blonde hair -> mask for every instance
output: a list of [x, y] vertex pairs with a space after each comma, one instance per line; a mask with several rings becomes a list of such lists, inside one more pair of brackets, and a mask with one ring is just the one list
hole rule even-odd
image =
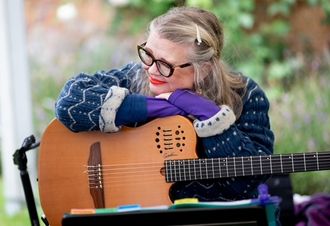
[[[152, 20], [149, 26], [149, 32], [156, 32], [161, 37], [176, 43], [192, 47], [188, 57], [188, 61], [193, 63], [195, 73], [194, 78], [194, 87], [195, 91], [214, 101], [219, 105], [226, 104], [232, 108], [237, 118], [240, 116], [242, 109], [242, 96], [244, 95], [246, 85], [243, 77], [230, 72], [226, 66], [221, 60], [221, 54], [223, 49], [224, 41], [223, 28], [216, 16], [210, 12], [201, 9], [190, 7], [174, 7], [166, 13]], [[148, 94], [148, 87], [146, 82], [141, 91]]]

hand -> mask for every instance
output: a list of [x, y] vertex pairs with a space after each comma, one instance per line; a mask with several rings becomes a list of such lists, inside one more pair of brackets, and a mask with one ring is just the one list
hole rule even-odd
[[170, 103], [186, 112], [186, 114], [191, 115], [198, 119], [199, 120], [205, 120], [210, 118], [220, 111], [220, 107], [216, 105], [216, 103], [200, 95], [189, 90], [176, 90], [175, 92], [171, 93], [169, 97], [168, 98], [169, 103]]
[[168, 100], [170, 96], [172, 93], [173, 92], [169, 92], [167, 93], [163, 93], [154, 97], [158, 98], [163, 99], [164, 99]]

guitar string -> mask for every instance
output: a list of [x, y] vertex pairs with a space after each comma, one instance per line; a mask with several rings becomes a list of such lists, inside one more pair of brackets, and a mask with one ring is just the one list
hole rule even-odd
[[[88, 174], [88, 176], [90, 179], [91, 180], [99, 180], [99, 178], [116, 177], [121, 178], [124, 176], [128, 177], [131, 176], [131, 177], [138, 176], [138, 173], [141, 173], [145, 177], [147, 173], [154, 173], [154, 175], [158, 175], [161, 173], [158, 171], [151, 171], [146, 170], [142, 171], [135, 171], [137, 172], [131, 171], [123, 171], [115, 173], [103, 173], [100, 175], [98, 174], [99, 172], [96, 174]], [[202, 168], [202, 175], [200, 174], [199, 170], [200, 170], [200, 167], [196, 167], [199, 168], [199, 169], [193, 170], [186, 169], [186, 172], [184, 172], [188, 175], [192, 174], [196, 174], [196, 172], [198, 172], [197, 176], [198, 175], [202, 176], [205, 175], [209, 175], [209, 173]], [[216, 176], [221, 175], [219, 168], [217, 170], [215, 167], [214, 171], [215, 170], [214, 172]], [[320, 163], [323, 164], [322, 167], [330, 167], [330, 163], [326, 164]], [[232, 175], [234, 171], [227, 170], [231, 172], [229, 172], [229, 177], [234, 175]], [[178, 175], [180, 172], [176, 169], [168, 170], [171, 171], [176, 171]], [[255, 168], [254, 167], [255, 173], [255, 175], [259, 175]], [[223, 177], [227, 176], [227, 172], [225, 172], [221, 174], [225, 174]], [[248, 176], [249, 174], [250, 176], [249, 172], [246, 172]], [[291, 167], [291, 166], [292, 165], [288, 166]], [[183, 174], [182, 171], [181, 174]]]
[[[165, 183], [165, 181], [162, 176], [160, 178], [160, 174], [155, 172], [156, 173], [150, 174], [145, 174], [145, 173], [138, 175], [136, 174], [124, 177], [123, 176], [119, 177], [113, 177], [105, 176], [107, 177], [102, 177], [103, 181], [102, 183], [103, 187], [107, 187], [107, 185], [110, 185], [116, 187], [125, 186], [131, 184], [135, 184], [139, 183], [140, 184], [144, 184], [148, 182], [152, 182], [152, 184], [157, 183]], [[181, 178], [181, 181], [189, 181], [201, 179], [205, 179], [204, 175], [199, 175], [200, 177], [195, 178], [196, 175], [189, 175], [184, 178]], [[99, 183], [100, 179], [96, 180], [89, 180], [90, 186], [90, 188], [98, 188], [97, 186]], [[233, 176], [231, 175], [232, 176], [224, 177], [220, 177], [223, 178], [228, 178]], [[219, 176], [221, 174], [215, 174], [215, 176]], [[176, 176], [175, 180], [178, 180], [178, 176]], [[330, 164], [328, 164], [328, 167], [330, 167]]]
[[[253, 172], [260, 172], [261, 170], [265, 171], [265, 174], [272, 172], [270, 171], [278, 172], [283, 169], [285, 171], [290, 168], [290, 172], [296, 170], [296, 171], [301, 170], [307, 171], [312, 170], [316, 170], [317, 168], [315, 165], [313, 166], [302, 164], [282, 164], [282, 167], [279, 168], [275, 167], [253, 167]], [[195, 169], [190, 168], [190, 170], [187, 165], [184, 167], [180, 167], [180, 172], [179, 171], [178, 167], [169, 167], [165, 169], [168, 171], [175, 171], [182, 174], [186, 171], [186, 173], [192, 173], [202, 170], [203, 173], [212, 172], [218, 172], [221, 170], [227, 171], [227, 165], [220, 166], [215, 166], [211, 169], [212, 168], [206, 168], [202, 166], [196, 166]], [[110, 169], [106, 170], [102, 170], [102, 176], [115, 175], [131, 174], [133, 175], [137, 173], [159, 172], [159, 168], [149, 168], [134, 170], [132, 169], [128, 170], [124, 169], [118, 170], [112, 170]], [[240, 172], [244, 169], [247, 174], [251, 171], [251, 167], [235, 167], [232, 165], [228, 165], [228, 171], [231, 176], [235, 172]], [[330, 165], [330, 163], [319, 161], [319, 167], [321, 171], [324, 168], [328, 168]], [[100, 176], [100, 171], [90, 171], [86, 174], [90, 177]]]
[[[144, 179], [142, 181], [139, 177], [135, 177], [128, 179], [130, 180], [124, 180], [120, 178], [116, 179], [108, 179], [103, 181], [102, 184], [104, 186], [108, 185], [115, 186], [121, 186], [131, 184], [144, 184], [148, 183], [148, 182], [153, 184], [156, 183], [165, 183], [165, 180], [161, 179], [158, 174], [158, 178], [157, 175], [153, 175], [155, 176], [150, 176], [146, 178], [142, 178]], [[89, 185], [92, 188], [98, 187], [100, 185], [99, 181], [93, 181], [95, 182], [90, 182]]]
[[[234, 158], [238, 160], [236, 161], [235, 159], [235, 162], [240, 162], [242, 159], [246, 161], [259, 161], [261, 157], [263, 162], [270, 161], [274, 162], [276, 160], [280, 161], [280, 159], [289, 161], [293, 160], [294, 161], [304, 161], [303, 156], [296, 156], [292, 159], [292, 156], [281, 156], [275, 155], [277, 156], [272, 156], [271, 158], [268, 156], [253, 156], [233, 157], [227, 157], [213, 158], [213, 160], [216, 160], [225, 162], [229, 160], [232, 162], [234, 162]], [[208, 159], [204, 158], [205, 159], [178, 159], [172, 160], [170, 159], [166, 161], [170, 161], [177, 162], [182, 161], [201, 161], [199, 162], [208, 161], [212, 161], [212, 158]], [[101, 166], [106, 167], [112, 167], [131, 166], [132, 164], [130, 163], [126, 163], [122, 164], [104, 164]], [[160, 162], [156, 162], [140, 163], [133, 163], [134, 166], [135, 165], [150, 165], [157, 164], [155, 165], [164, 164], [164, 161]], [[330, 152], [328, 153], [318, 153], [318, 157], [321, 160], [327, 157], [330, 157]], [[305, 157], [307, 161], [309, 161], [315, 159], [316, 162], [316, 155], [310, 156], [305, 155]], [[91, 168], [98, 167], [97, 165], [84, 165], [88, 168]], [[296, 159], [299, 157], [301, 159]]]
[[[157, 182], [158, 183], [164, 183], [163, 177], [159, 177], [161, 173], [157, 172], [152, 173], [154, 174], [150, 174], [143, 173], [139, 175], [138, 174], [130, 175], [126, 175], [126, 177], [121, 176], [119, 177], [113, 177], [105, 176], [101, 177], [103, 180], [102, 184], [104, 188], [105, 187], [110, 184], [113, 186], [118, 187], [127, 185], [132, 184], [143, 183], [152, 182], [153, 184]], [[187, 177], [181, 178], [181, 181], [189, 181], [199, 179], [205, 179], [205, 174], [199, 175], [199, 177], [194, 174], [187, 173]], [[91, 179], [89, 180], [90, 186], [89, 184], [90, 188], [96, 188], [99, 183], [100, 179]], [[221, 175], [222, 174], [216, 173], [214, 174], [216, 177]], [[178, 180], [178, 176], [177, 176], [173, 179]], [[227, 176], [231, 178], [232, 175]], [[328, 167], [330, 167], [330, 164], [328, 164]], [[225, 177], [220, 177], [223, 178]], [[140, 179], [142, 178], [143, 180]]]
[[[233, 166], [228, 164], [221, 166], [214, 166], [212, 171], [209, 167], [208, 169], [202, 166], [195, 166], [196, 170], [186, 165], [180, 167], [180, 173], [178, 166], [171, 166], [166, 169], [168, 173], [174, 172], [178, 174], [187, 174], [196, 173], [200, 174], [199, 170], [206, 175], [210, 174], [207, 172], [223, 174], [228, 174], [232, 176], [235, 173], [244, 171], [248, 176], [253, 169], [253, 174], [257, 174], [263, 170], [265, 174], [273, 172], [279, 172], [283, 171], [287, 172], [289, 168], [289, 172], [300, 171], [298, 172], [305, 171], [328, 169], [330, 165], [330, 162], [323, 160], [318, 162], [318, 168], [314, 165], [312, 166], [307, 164], [301, 163], [297, 163], [293, 165], [288, 163], [286, 164], [282, 164], [280, 168], [276, 166], [271, 167], [259, 166], [250, 168], [250, 167]], [[155, 168], [156, 167], [150, 168], [138, 168], [138, 170], [134, 170], [134, 168], [130, 168], [129, 170], [125, 169], [117, 169], [111, 170], [113, 169], [102, 170], [102, 177], [115, 175], [119, 176], [126, 175], [130, 174], [135, 175], [138, 173], [146, 173], [150, 172], [154, 169], [153, 171], [159, 173], [160, 169], [159, 167]], [[96, 171], [90, 171], [87, 173], [89, 178], [90, 177], [100, 176], [100, 171], [98, 170]], [[228, 167], [228, 173], [226, 172]]]
[[[272, 155], [271, 158], [268, 154], [267, 156], [261, 156], [263, 162], [264, 161], [270, 161], [270, 157], [272, 162], [274, 162], [277, 157], [278, 159], [276, 160], [280, 160], [281, 157], [283, 159], [281, 160], [291, 161], [293, 156], [289, 155], [282, 155], [282, 157], [279, 155]], [[213, 158], [213, 160], [217, 160], [221, 162], [221, 160], [224, 162], [229, 161], [234, 162], [234, 160], [232, 159], [238, 159], [235, 162], [241, 162], [241, 157], [221, 157], [219, 158]], [[130, 163], [122, 163], [120, 164], [103, 164], [102, 167], [104, 168], [111, 167], [111, 168], [115, 167], [128, 166], [132, 166], [132, 164]], [[181, 161], [211, 161], [211, 157], [210, 159], [181, 159], [183, 160], [178, 159], [172, 160], [167, 160], [170, 161], [178, 162]], [[260, 160], [260, 156], [243, 156], [244, 160], [247, 161], [258, 161]], [[149, 162], [147, 163], [133, 163], [133, 166], [140, 165], [154, 165], [152, 164], [159, 165], [164, 165], [164, 162]], [[306, 154], [305, 158], [312, 158], [316, 161], [315, 157], [316, 159], [315, 153], [309, 153], [311, 154]], [[330, 152], [326, 153], [328, 152], [323, 153], [321, 152], [317, 154], [320, 159], [321, 156], [323, 160], [322, 154], [323, 155], [329, 155], [330, 158]], [[91, 168], [96, 168], [99, 166], [95, 165], [85, 165], [88, 169]], [[294, 159], [298, 157], [303, 159], [303, 155], [299, 156], [294, 156], [293, 161], [299, 161], [299, 159]], [[300, 161], [305, 161], [302, 159], [300, 159]], [[313, 160], [311, 159], [305, 159], [308, 160]]]
[[[90, 174], [97, 173], [99, 172], [99, 168], [101, 167], [103, 172], [113, 171], [132, 170], [133, 172], [138, 169], [143, 170], [147, 169], [147, 170], [156, 168], [158, 169], [163, 167], [165, 163], [150, 163], [152, 164], [147, 163], [147, 164], [125, 164], [126, 167], [115, 167], [121, 164], [118, 164], [113, 167], [111, 165], [91, 166], [87, 166], [88, 169], [84, 171]], [[268, 169], [272, 168], [273, 170], [280, 169], [293, 166], [299, 168], [304, 167], [302, 166], [310, 167], [311, 163], [306, 162], [306, 160], [301, 159], [297, 160], [293, 160], [294, 162], [292, 165], [291, 159], [282, 160], [282, 164], [274, 161], [274, 159], [272, 160], [272, 164], [268, 163], [267, 164], [263, 163], [258, 165], [258, 159], [254, 159], [252, 163], [253, 164], [253, 169], [262, 169], [260, 168]], [[168, 168], [175, 167], [179, 167], [179, 165], [183, 167], [191, 165], [194, 161], [198, 166], [199, 168], [202, 167], [201, 164], [205, 164], [205, 162], [209, 162], [211, 160], [209, 159], [201, 161], [197, 160], [171, 160], [179, 163], [177, 164], [168, 166]], [[234, 161], [228, 158], [227, 161], [219, 161], [213, 160], [213, 162], [208, 164], [213, 164], [217, 168], [224, 167], [229, 166], [227, 167], [231, 167], [234, 165]], [[241, 161], [237, 160], [239, 161], [235, 161], [235, 169], [242, 170], [243, 168], [246, 169], [252, 168], [248, 166], [246, 167], [242, 165], [250, 165], [251, 160], [242, 164], [241, 165]], [[330, 160], [330, 156], [327, 158], [319, 158], [319, 160], [313, 159], [314, 164], [318, 162], [320, 166]], [[308, 162], [311, 159], [307, 159]], [[89, 169], [94, 168], [96, 169]], [[148, 165], [150, 166], [144, 166]], [[219, 166], [220, 163], [220, 167]]]

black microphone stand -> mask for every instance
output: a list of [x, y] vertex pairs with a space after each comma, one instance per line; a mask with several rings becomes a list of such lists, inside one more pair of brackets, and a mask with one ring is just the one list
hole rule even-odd
[[36, 142], [35, 137], [32, 135], [24, 139], [22, 146], [19, 150], [18, 148], [13, 155], [13, 160], [15, 165], [18, 165], [18, 169], [20, 170], [20, 175], [24, 190], [25, 196], [31, 223], [32, 226], [37, 226], [41, 225], [39, 223], [37, 211], [31, 184], [29, 175], [27, 169], [27, 159], [26, 152], [39, 146], [39, 142]]

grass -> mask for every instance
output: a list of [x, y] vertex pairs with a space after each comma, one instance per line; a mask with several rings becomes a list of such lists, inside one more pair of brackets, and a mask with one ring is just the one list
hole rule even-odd
[[[283, 94], [279, 100], [272, 101], [270, 115], [272, 120], [272, 124], [276, 139], [275, 150], [276, 153], [292, 153], [329, 151], [330, 147], [330, 101], [330, 91], [328, 87], [330, 83], [330, 78], [326, 75], [323, 76], [306, 78], [293, 86], [292, 90], [288, 93]], [[309, 195], [322, 192], [326, 193], [330, 192], [330, 171], [320, 171], [314, 172], [291, 174], [294, 192], [301, 194]]]
[[28, 211], [26, 207], [25, 207], [18, 213], [12, 216], [7, 215], [5, 212], [4, 202], [3, 183], [1, 176], [0, 179], [0, 225], [3, 226], [24, 226], [31, 225]]

